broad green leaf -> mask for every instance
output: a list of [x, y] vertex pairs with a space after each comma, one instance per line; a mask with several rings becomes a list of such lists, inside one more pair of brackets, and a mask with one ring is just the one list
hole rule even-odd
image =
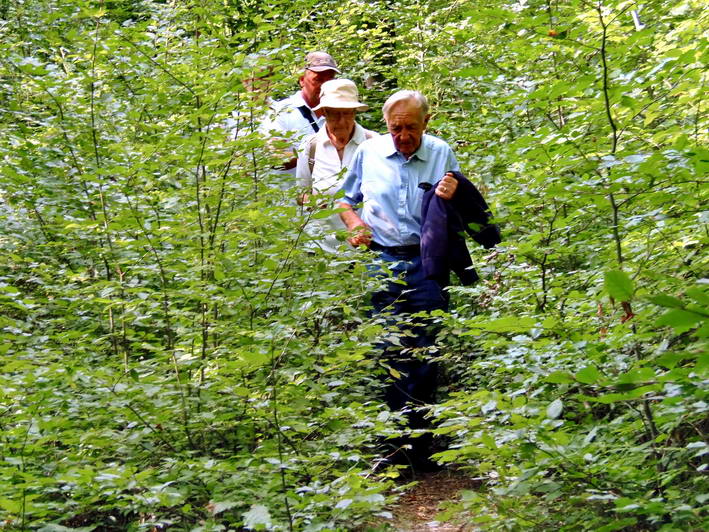
[[362, 500], [371, 503], [384, 503], [386, 499], [381, 493], [371, 493], [373, 494], [368, 494], [362, 497]]
[[73, 527], [67, 527], [62, 525], [51, 523], [53, 524], [48, 524], [40, 528], [38, 532], [91, 532], [96, 529], [98, 525], [88, 526], [75, 528]]
[[709, 320], [705, 320], [704, 322], [695, 333], [695, 335], [699, 338], [709, 338]]
[[657, 305], [670, 308], [682, 308], [684, 305], [682, 301], [674, 297], [662, 294], [657, 294], [659, 295], [652, 296], [648, 299]]
[[626, 530], [628, 529], [637, 523], [637, 518], [629, 517], [630, 518], [618, 519], [613, 521], [596, 529], [599, 532], [612, 532], [620, 530]]
[[688, 358], [687, 354], [683, 353], [668, 352], [661, 355], [655, 360], [656, 364], [668, 369], [671, 369], [675, 367], [682, 361]]
[[563, 403], [561, 399], [556, 399], [548, 405], [546, 412], [546, 416], [550, 419], [554, 419], [558, 418], [561, 414], [563, 410]]
[[21, 510], [21, 502], [5, 498], [0, 498], [0, 507], [1, 507], [12, 514], [19, 514]]
[[587, 366], [575, 374], [576, 380], [585, 384], [597, 384], [604, 378], [595, 366]]
[[242, 504], [237, 502], [231, 501], [221, 501], [214, 503], [210, 503], [209, 508], [213, 515], [217, 515], [225, 511], [230, 509], [241, 505]]
[[624, 393], [609, 393], [598, 396], [589, 396], [585, 395], [581, 397], [591, 402], [597, 402], [603, 404], [610, 404], [618, 402], [629, 401], [640, 399], [646, 394], [661, 389], [661, 385], [657, 384], [652, 384], [654, 385], [640, 386]]
[[655, 373], [652, 368], [644, 367], [645, 368], [634, 369], [620, 375], [617, 379], [617, 383], [624, 384], [633, 384], [645, 382], [650, 381], [655, 379]]
[[678, 333], [686, 331], [702, 322], [706, 320], [704, 316], [687, 310], [679, 309], [671, 309], [663, 314], [655, 323], [658, 326], [670, 326]]
[[248, 511], [243, 514], [244, 522], [244, 526], [249, 529], [262, 530], [271, 526], [271, 517], [268, 509], [265, 505], [254, 504]]
[[497, 449], [497, 445], [494, 438], [488, 433], [483, 433], [480, 438], [481, 442], [487, 449], [492, 450], [493, 450]]
[[567, 383], [574, 383], [574, 378], [570, 373], [561, 371], [555, 371], [546, 377], [545, 381], [552, 383], [562, 384]]
[[239, 355], [239, 362], [247, 366], [256, 367], [262, 366], [270, 362], [270, 358], [267, 354], [254, 351], [242, 351]]
[[487, 74], [488, 69], [483, 66], [470, 66], [465, 68], [464, 68], [454, 72], [454, 75], [458, 77], [475, 77]]
[[527, 317], [516, 317], [511, 316], [492, 320], [481, 323], [475, 325], [487, 331], [494, 332], [525, 332], [536, 325], [537, 321], [533, 318]]
[[700, 287], [697, 286], [687, 289], [687, 295], [694, 299], [697, 303], [706, 307], [709, 307], [709, 291]]
[[314, 213], [312, 214], [311, 219], [315, 220], [319, 219], [323, 219], [331, 217], [334, 213], [335, 211], [331, 209], [319, 209]]
[[604, 274], [605, 286], [606, 290], [611, 297], [620, 302], [627, 301], [631, 301], [633, 294], [633, 285], [631, 279], [625, 272], [615, 270], [613, 271], [608, 271]]
[[339, 510], [345, 509], [351, 505], [354, 502], [353, 499], [347, 498], [348, 499], [343, 499], [337, 502], [335, 506], [336, 509], [341, 509]]

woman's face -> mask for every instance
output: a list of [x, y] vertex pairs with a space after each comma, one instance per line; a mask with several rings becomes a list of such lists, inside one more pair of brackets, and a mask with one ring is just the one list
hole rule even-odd
[[352, 109], [324, 108], [323, 112], [326, 119], [327, 129], [330, 134], [341, 140], [349, 140], [354, 130], [356, 110]]

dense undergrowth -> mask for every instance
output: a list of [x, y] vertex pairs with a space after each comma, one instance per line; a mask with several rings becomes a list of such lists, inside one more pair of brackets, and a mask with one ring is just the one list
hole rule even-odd
[[696, 530], [707, 528], [707, 344], [709, 309], [706, 254], [707, 226], [706, 12], [701, 3], [482, 2], [174, 2], [92, 2], [0, 2], [0, 363], [0, 528], [11, 530], [329, 530], [386, 529], [397, 473], [375, 468], [378, 441], [401, 430], [398, 420], [378, 399], [379, 375], [388, 371], [372, 349], [384, 326], [367, 316], [367, 254], [345, 248], [336, 256], [320, 253], [304, 228], [310, 218], [331, 213], [296, 208], [293, 191], [273, 169], [278, 160], [255, 130], [265, 105], [247, 81], [272, 67], [272, 96], [293, 92], [300, 60], [307, 49], [328, 49], [360, 87], [372, 110], [359, 117], [364, 125], [382, 132], [380, 106], [393, 87], [417, 88], [429, 95], [436, 110], [429, 129], [453, 144], [464, 171], [484, 190], [502, 228], [504, 243], [491, 253], [471, 247], [483, 281], [471, 288], [453, 287], [454, 311], [439, 315], [445, 384], [430, 417], [445, 448], [438, 459], [464, 468], [482, 484], [448, 509], [450, 517], [491, 530]]

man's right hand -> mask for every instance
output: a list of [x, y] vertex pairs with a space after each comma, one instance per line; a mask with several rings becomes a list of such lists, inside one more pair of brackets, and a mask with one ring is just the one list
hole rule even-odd
[[347, 240], [353, 247], [357, 247], [361, 245], [369, 246], [372, 240], [372, 233], [371, 228], [366, 225], [359, 216], [349, 204], [341, 201], [337, 206], [340, 208], [344, 209], [340, 214], [341, 219], [349, 231], [351, 235]]
[[370, 246], [372, 240], [372, 236], [371, 229], [363, 225], [361, 225], [356, 227], [351, 230], [352, 236], [346, 240], [354, 247], [358, 247], [361, 245]]

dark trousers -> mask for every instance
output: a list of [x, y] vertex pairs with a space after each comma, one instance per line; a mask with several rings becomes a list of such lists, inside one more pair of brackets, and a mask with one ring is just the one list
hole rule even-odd
[[[448, 310], [449, 298], [436, 281], [425, 279], [420, 256], [410, 253], [397, 253], [384, 250], [379, 252], [379, 258], [386, 262], [392, 277], [405, 281], [405, 284], [387, 281], [384, 287], [372, 295], [373, 314], [387, 316], [388, 336], [379, 345], [383, 352], [387, 364], [399, 374], [385, 389], [385, 401], [392, 410], [401, 410], [408, 402], [417, 407], [433, 402], [438, 370], [436, 362], [430, 361], [423, 351], [434, 345], [437, 332], [428, 319], [410, 316], [421, 311]], [[413, 412], [409, 415], [409, 426], [413, 429], [426, 427], [426, 422], [421, 414]], [[369, 270], [376, 276], [384, 276], [381, 267], [375, 264]]]

